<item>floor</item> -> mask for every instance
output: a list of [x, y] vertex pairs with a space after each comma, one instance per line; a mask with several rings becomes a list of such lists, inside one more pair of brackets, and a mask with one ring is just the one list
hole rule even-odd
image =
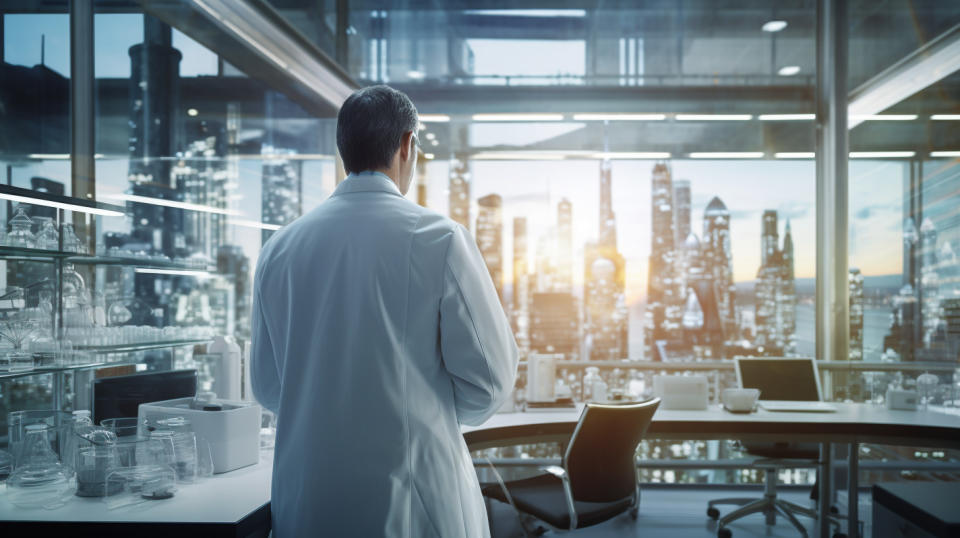
[[[619, 537], [632, 536], [648, 538], [661, 537], [716, 537], [716, 525], [706, 514], [707, 503], [709, 499], [736, 496], [761, 496], [761, 490], [655, 488], [651, 487], [644, 490], [639, 517], [636, 522], [625, 514], [595, 526], [570, 533], [548, 532], [544, 536], [560, 536]], [[779, 520], [776, 526], [766, 526], [763, 515], [755, 514], [735, 522], [729, 526], [734, 538], [775, 537], [796, 537], [800, 535], [789, 522]], [[492, 501], [492, 538], [507, 538], [522, 537], [516, 514], [509, 505]], [[864, 524], [864, 537], [871, 537], [870, 520], [870, 492], [863, 491], [860, 495], [859, 517]], [[813, 506], [808, 497], [808, 491], [794, 489], [780, 492], [782, 498], [806, 506]], [[799, 518], [807, 525], [809, 536], [814, 536], [815, 523], [805, 518]], [[720, 506], [721, 516], [733, 508]], [[840, 508], [845, 512], [845, 502]]]

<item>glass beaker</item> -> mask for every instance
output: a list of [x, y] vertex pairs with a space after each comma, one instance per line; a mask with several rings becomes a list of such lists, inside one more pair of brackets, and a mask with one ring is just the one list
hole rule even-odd
[[24, 458], [28, 428], [32, 425], [39, 424], [46, 425], [49, 429], [47, 436], [50, 440], [51, 448], [57, 454], [65, 454], [65, 445], [70, 431], [72, 420], [72, 414], [56, 410], [26, 410], [13, 412], [7, 414], [8, 434], [8, 449], [14, 457], [14, 468], [24, 462]]
[[37, 222], [37, 233], [35, 237], [35, 242], [36, 248], [50, 250], [59, 250], [59, 236], [56, 225], [54, 223], [52, 218], [48, 217], [34, 217], [33, 221]]
[[16, 506], [54, 508], [63, 504], [68, 496], [71, 489], [67, 475], [55, 452], [51, 448], [51, 441], [49, 435], [51, 428], [45, 424], [37, 423], [26, 426], [25, 447], [22, 463], [18, 464], [6, 482], [8, 500]]
[[9, 221], [10, 231], [7, 235], [4, 243], [9, 246], [31, 248], [35, 247], [35, 237], [31, 230], [34, 223], [27, 214], [25, 207], [22, 204], [17, 206], [14, 215]]
[[76, 462], [77, 486], [76, 495], [84, 497], [101, 497], [114, 494], [122, 488], [122, 483], [107, 481], [108, 472], [117, 466], [117, 437], [113, 433], [101, 428], [86, 433], [83, 438], [86, 446], [79, 451]]

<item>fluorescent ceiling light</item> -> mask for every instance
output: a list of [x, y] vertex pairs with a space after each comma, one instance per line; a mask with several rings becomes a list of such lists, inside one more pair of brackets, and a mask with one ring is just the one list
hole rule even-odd
[[565, 152], [558, 152], [554, 153], [529, 151], [498, 151], [494, 152], [483, 152], [472, 155], [471, 160], [563, 160], [565, 157]]
[[65, 160], [70, 159], [70, 153], [62, 154], [52, 154], [36, 153], [28, 154], [28, 158], [32, 159], [45, 160]]
[[122, 194], [109, 194], [104, 196], [104, 198], [119, 200], [136, 203], [141, 203], [186, 210], [216, 214], [229, 215], [236, 215], [237, 212], [221, 208], [171, 200], [120, 193]]
[[788, 23], [782, 20], [772, 20], [763, 24], [762, 29], [764, 32], [775, 33], [781, 31], [787, 27]]
[[427, 123], [432, 122], [444, 123], [450, 121], [450, 116], [443, 114], [420, 114], [419, 117], [421, 122]]
[[411, 70], [407, 72], [408, 79], [409, 78], [419, 80], [425, 78], [425, 73], [421, 71], [417, 70]]
[[689, 157], [693, 159], [756, 159], [765, 157], [763, 152], [694, 152], [689, 154]]
[[668, 152], [603, 152], [601, 153], [595, 153], [591, 155], [592, 158], [617, 160], [622, 159], [669, 159], [672, 155]]
[[253, 220], [241, 219], [228, 219], [226, 224], [259, 229], [275, 231], [281, 229], [282, 225], [270, 224]]
[[168, 275], [179, 276], [208, 277], [211, 275], [208, 271], [194, 270], [169, 269], [138, 267], [134, 269], [135, 273], [146, 274]]
[[675, 118], [679, 121], [748, 121], [754, 117], [750, 114], [676, 114]]
[[758, 116], [758, 119], [762, 121], [796, 121], [815, 120], [815, 114], [805, 113], [797, 113], [795, 114], [762, 114]]
[[934, 151], [930, 153], [930, 157], [960, 157], [960, 151]]
[[915, 114], [881, 114], [859, 115], [850, 114], [851, 123], [854, 120], [858, 120], [857, 123], [865, 121], [910, 121], [915, 120], [919, 117]]
[[526, 121], [530, 122], [543, 121], [563, 121], [563, 114], [538, 113], [526, 114], [504, 113], [485, 113], [483, 114], [475, 114], [471, 117], [473, 121], [487, 121], [491, 122], [514, 121]]
[[931, 120], [942, 121], [946, 121], [951, 120], [955, 121], [960, 120], [960, 114], [935, 114], [930, 117]]
[[583, 9], [472, 9], [470, 10], [464, 10], [464, 14], [497, 16], [526, 17], [584, 17], [587, 11]]
[[78, 212], [95, 215], [115, 217], [122, 217], [126, 215], [122, 212], [100, 208], [62, 202], [53, 201], [7, 193], [0, 193], [0, 199], [23, 203], [60, 209], [67, 211]]
[[876, 151], [874, 152], [849, 152], [849, 158], [908, 158], [915, 156], [915, 151]]
[[774, 157], [778, 159], [810, 159], [815, 158], [815, 152], [779, 152], [774, 154]]
[[960, 24], [957, 24], [850, 92], [848, 110], [852, 118], [848, 123], [850, 129], [861, 123], [859, 116], [876, 114], [896, 104], [952, 74], [960, 69]]
[[666, 118], [666, 114], [643, 114], [621, 113], [582, 113], [573, 115], [574, 121], [660, 121]]
[[787, 66], [781, 67], [778, 71], [778, 75], [783, 76], [792, 76], [798, 74], [800, 71], [800, 66]]

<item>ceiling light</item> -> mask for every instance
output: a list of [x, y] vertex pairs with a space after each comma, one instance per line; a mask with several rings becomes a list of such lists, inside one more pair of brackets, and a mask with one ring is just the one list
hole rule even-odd
[[857, 124], [863, 121], [910, 121], [915, 120], [919, 117], [915, 114], [882, 114], [860, 115], [850, 114], [850, 120], [857, 120]]
[[208, 277], [211, 275], [208, 271], [192, 270], [169, 269], [137, 267], [134, 269], [135, 273], [181, 276]]
[[930, 153], [930, 157], [960, 157], [960, 151], [934, 151]]
[[434, 133], [430, 132], [429, 132], [425, 134], [425, 137], [429, 140], [434, 140], [436, 136]]
[[693, 159], [757, 159], [765, 157], [763, 152], [694, 152], [689, 154], [689, 157]]
[[800, 66], [787, 66], [781, 67], [778, 71], [778, 75], [783, 76], [792, 76], [798, 74], [800, 71]]
[[425, 159], [429, 160], [433, 160], [435, 157], [436, 156], [432, 153], [424, 153], [424, 155]]
[[815, 152], [779, 152], [774, 154], [774, 157], [778, 159], [811, 159], [815, 158]]
[[955, 120], [960, 120], [960, 114], [935, 114], [931, 115], [930, 119], [940, 121], [952, 120], [957, 121]]
[[754, 117], [749, 114], [676, 114], [675, 119], [679, 121], [746, 121], [750, 120]]
[[650, 114], [646, 113], [640, 114], [622, 113], [582, 113], [573, 115], [574, 121], [660, 121], [666, 118], [666, 114]]
[[259, 229], [275, 231], [281, 229], [282, 225], [264, 223], [259, 221], [243, 219], [228, 219], [226, 224]]
[[849, 152], [849, 158], [908, 158], [915, 156], [915, 151], [876, 151], [874, 152]]
[[603, 152], [601, 153], [595, 153], [591, 155], [592, 158], [603, 159], [611, 159], [615, 160], [622, 159], [669, 159], [672, 155], [668, 152]]
[[408, 78], [412, 79], [419, 80], [423, 79], [425, 77], [425, 73], [423, 71], [415, 70], [411, 70], [407, 72], [407, 74]]
[[436, 139], [434, 139], [430, 141], [432, 146], [436, 146], [440, 144], [439, 143]]
[[122, 193], [120, 194], [109, 194], [104, 196], [104, 198], [119, 200], [136, 203], [141, 203], [186, 210], [216, 214], [229, 215], [234, 215], [238, 213], [222, 208], [163, 199]]
[[795, 114], [762, 114], [758, 116], [758, 119], [762, 121], [792, 121], [815, 120], [815, 114], [803, 113], [797, 113]]
[[762, 29], [764, 32], [775, 33], [781, 31], [787, 27], [788, 23], [782, 20], [772, 20], [763, 24]]
[[198, 110], [194, 108], [189, 108], [187, 111], [188, 116], [194, 117], [198, 115]]
[[67, 211], [78, 212], [95, 215], [115, 217], [122, 217], [126, 214], [120, 211], [105, 209], [98, 207], [93, 207], [77, 204], [47, 200], [25, 195], [20, 195], [2, 192], [0, 192], [0, 199], [29, 204], [55, 208]]
[[65, 160], [70, 159], [70, 153], [57, 154], [31, 153], [33, 154], [28, 154], [28, 158], [32, 159], [45, 160]]
[[478, 153], [472, 156], [470, 160], [561, 160], [565, 158], [564, 152], [558, 152], [552, 153], [546, 152], [524, 151], [493, 151]]
[[499, 113], [486, 113], [484, 114], [474, 114], [472, 117], [473, 121], [501, 122], [504, 121], [526, 121], [530, 122], [545, 121], [563, 121], [563, 114], [535, 113], [531, 114]]
[[419, 117], [421, 122], [427, 123], [432, 122], [444, 123], [450, 121], [450, 116], [443, 114], [420, 114]]

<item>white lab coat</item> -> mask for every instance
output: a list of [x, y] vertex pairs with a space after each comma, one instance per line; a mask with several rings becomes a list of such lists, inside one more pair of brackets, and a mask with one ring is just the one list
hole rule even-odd
[[519, 353], [487, 269], [470, 233], [455, 222], [406, 200], [388, 177], [375, 172], [348, 176], [326, 202], [276, 233], [263, 248], [256, 268], [252, 317], [252, 388], [259, 403], [278, 414], [272, 493], [274, 537], [319, 536], [477, 537], [489, 535], [479, 484], [458, 425], [483, 423], [511, 395]]

